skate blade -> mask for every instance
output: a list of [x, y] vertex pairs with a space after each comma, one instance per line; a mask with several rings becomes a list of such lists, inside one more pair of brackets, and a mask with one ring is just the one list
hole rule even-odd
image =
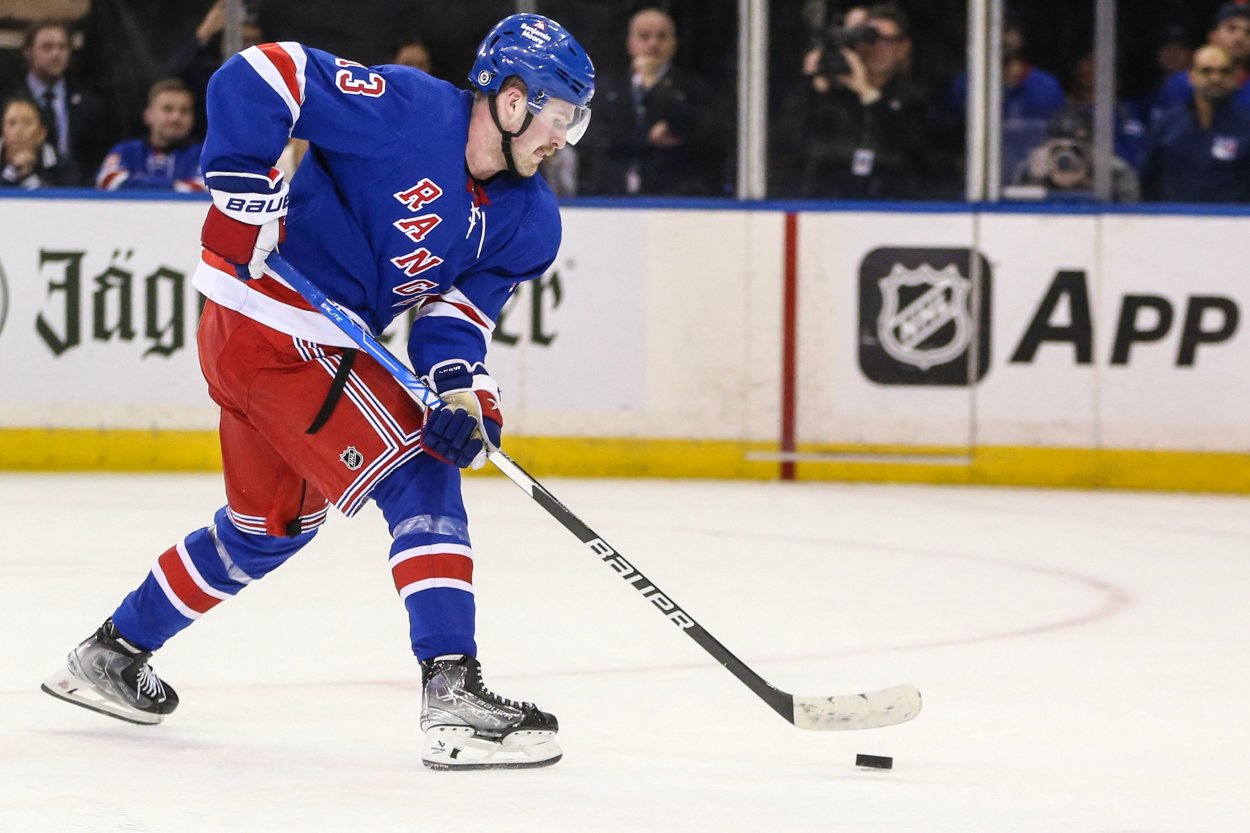
[[162, 721], [164, 715], [147, 713], [118, 704], [99, 693], [92, 685], [77, 678], [67, 668], [47, 678], [41, 686], [41, 690], [54, 697], [101, 714], [138, 725], [155, 725]]
[[517, 730], [497, 741], [475, 736], [473, 728], [453, 726], [435, 726], [426, 731], [426, 745], [422, 755], [423, 764], [428, 768], [442, 771], [461, 770], [508, 769], [536, 768], [553, 765], [562, 758], [562, 750], [554, 741], [555, 731]]

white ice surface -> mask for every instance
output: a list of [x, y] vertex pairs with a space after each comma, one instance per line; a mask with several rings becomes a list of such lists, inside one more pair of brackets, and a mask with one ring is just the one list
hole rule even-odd
[[[407, 651], [406, 621], [386, 568], [387, 535], [375, 508], [350, 521], [334, 515], [314, 544], [279, 571], [208, 614], [158, 653], [153, 666], [180, 691], [182, 708], [161, 727], [137, 727], [69, 706], [39, 692], [38, 685], [144, 576], [153, 558], [187, 531], [206, 522], [223, 495], [215, 476], [0, 475], [0, 832], [86, 831], [545, 831], [823, 831], [951, 833], [1242, 833], [1250, 828], [1250, 499], [1228, 497], [924, 487], [551, 480], [551, 490], [740, 657], [776, 686], [797, 694], [836, 694], [912, 681], [925, 694], [925, 711], [911, 724], [857, 733], [803, 733], [779, 718], [503, 478], [473, 479], [466, 488], [474, 524], [480, 648], [488, 685], [503, 695], [534, 700], [559, 715], [565, 759], [553, 768], [524, 772], [436, 773], [420, 766], [418, 669]], [[892, 772], [855, 769], [855, 753], [894, 756]]]

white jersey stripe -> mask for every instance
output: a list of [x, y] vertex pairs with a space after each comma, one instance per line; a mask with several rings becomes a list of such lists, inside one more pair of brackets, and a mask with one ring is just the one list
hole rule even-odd
[[185, 617], [192, 620], [198, 619], [202, 614], [185, 605], [170, 586], [168, 580], [158, 562], [153, 568], [151, 573], [155, 579], [170, 603]]
[[306, 93], [306, 71], [307, 57], [302, 46], [296, 42], [278, 42], [288, 54], [295, 65], [300, 105], [304, 102]]
[[338, 347], [355, 348], [356, 344], [320, 312], [300, 309], [281, 302], [249, 287], [235, 275], [226, 273], [201, 260], [193, 276], [193, 285], [201, 294], [222, 306], [236, 311], [268, 327], [304, 340]]
[[263, 535], [267, 534], [264, 518], [241, 515], [227, 506], [227, 517], [233, 526], [241, 532], [254, 535]]
[[405, 586], [400, 590], [399, 594], [401, 601], [418, 592], [431, 589], [440, 588], [458, 589], [470, 594], [474, 594], [473, 585], [458, 579], [435, 577], [414, 582]]
[[439, 297], [421, 306], [415, 314], [418, 319], [426, 316], [441, 317], [451, 317], [466, 321], [478, 328], [486, 342], [490, 343], [495, 323], [487, 316], [458, 289], [452, 288]]
[[448, 543], [437, 543], [429, 545], [408, 548], [397, 553], [389, 559], [389, 564], [392, 569], [402, 562], [419, 557], [442, 554], [463, 556], [472, 559], [473, 555], [471, 548], [467, 546]]
[[[278, 69], [257, 46], [252, 46], [239, 53], [249, 64], [253, 69], [281, 99], [289, 110], [293, 124], [298, 120], [301, 107], [299, 102], [295, 101], [290, 92]], [[303, 76], [302, 71], [299, 76], [301, 95], [303, 91]], [[302, 49], [299, 56], [303, 58]]]
[[198, 570], [185, 547], [185, 541], [179, 541], [176, 545], [176, 551], [188, 574], [201, 591], [208, 595], [221, 600], [230, 599], [231, 595], [212, 586], [205, 580]]

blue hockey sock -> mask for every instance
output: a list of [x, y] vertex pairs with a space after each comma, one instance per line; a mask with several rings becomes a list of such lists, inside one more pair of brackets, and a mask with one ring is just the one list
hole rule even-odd
[[375, 488], [373, 497], [387, 518], [394, 540], [390, 549], [390, 566], [396, 588], [409, 615], [411, 648], [419, 660], [446, 654], [476, 655], [475, 630], [476, 609], [472, 583], [473, 559], [466, 518], [460, 495], [458, 469], [422, 454], [403, 466]]
[[232, 597], [246, 585], [270, 572], [310, 541], [315, 534], [315, 530], [289, 538], [244, 533], [232, 524], [224, 508], [216, 513], [214, 525], [197, 530], [161, 555], [144, 581], [125, 598], [111, 617], [119, 632], [130, 642], [149, 651], [156, 651], [169, 639], [222, 601]]

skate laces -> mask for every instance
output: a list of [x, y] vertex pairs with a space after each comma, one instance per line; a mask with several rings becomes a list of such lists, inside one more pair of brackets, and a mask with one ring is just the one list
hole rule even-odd
[[137, 671], [136, 684], [137, 691], [154, 700], [163, 698], [165, 693], [163, 683], [148, 664], [144, 663]]
[[474, 664], [473, 669], [475, 683], [479, 693], [505, 706], [522, 710], [533, 709], [537, 708], [531, 703], [522, 701], [518, 701], [500, 696], [485, 686], [482, 675], [480, 665]]

